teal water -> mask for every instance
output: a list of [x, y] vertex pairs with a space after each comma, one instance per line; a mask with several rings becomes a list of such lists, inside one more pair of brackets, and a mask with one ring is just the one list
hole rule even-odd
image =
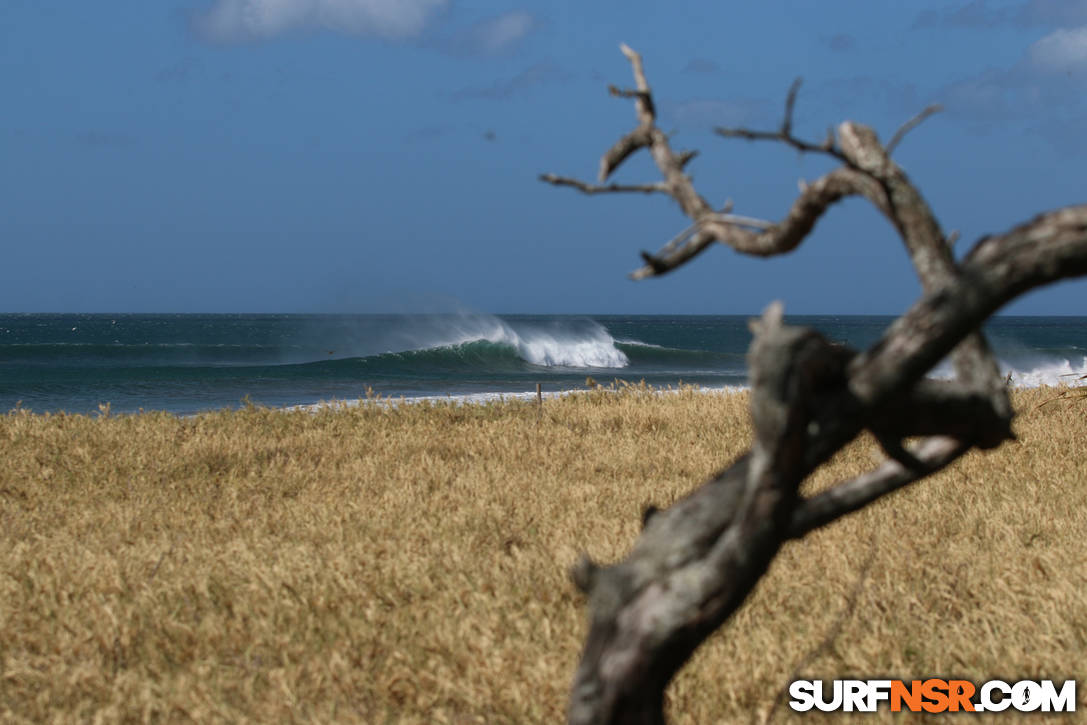
[[[745, 355], [750, 341], [746, 316], [497, 316], [482, 314], [407, 316], [367, 315], [179, 315], [22, 314], [0, 316], [0, 412], [20, 406], [39, 412], [92, 412], [107, 401], [115, 412], [162, 410], [181, 413], [241, 405], [244, 398], [268, 406], [304, 405], [331, 399], [355, 400], [370, 391], [387, 397], [453, 396], [471, 398], [532, 391], [538, 382], [549, 392], [583, 387], [588, 375], [603, 383], [618, 379], [661, 386], [684, 383], [713, 388], [746, 385]], [[1021, 385], [1055, 384], [1087, 373], [1087, 317], [1003, 317], [992, 320], [986, 329], [1005, 369]], [[871, 345], [894, 318], [878, 316], [794, 316], [788, 321], [817, 328], [830, 338], [859, 348]]]

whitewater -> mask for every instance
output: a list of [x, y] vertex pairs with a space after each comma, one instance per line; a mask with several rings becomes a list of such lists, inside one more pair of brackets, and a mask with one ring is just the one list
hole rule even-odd
[[602, 325], [590, 319], [564, 321], [561, 325], [531, 324], [518, 325], [519, 330], [509, 323], [495, 316], [475, 314], [448, 318], [435, 325], [431, 319], [415, 325], [425, 328], [423, 332], [402, 333], [405, 338], [418, 337], [410, 351], [433, 350], [463, 350], [472, 343], [489, 343], [510, 348], [526, 363], [544, 367], [589, 368], [610, 369], [627, 367], [630, 362], [626, 354], [616, 347], [616, 342]]

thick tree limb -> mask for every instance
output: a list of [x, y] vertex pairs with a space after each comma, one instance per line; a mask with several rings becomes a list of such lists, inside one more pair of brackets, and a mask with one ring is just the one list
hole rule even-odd
[[631, 155], [639, 149], [649, 146], [652, 141], [650, 131], [646, 128], [640, 127], [619, 139], [614, 146], [607, 151], [602, 157], [598, 174], [598, 181], [603, 182]]
[[799, 538], [814, 530], [832, 522], [845, 515], [859, 510], [880, 498], [947, 466], [970, 449], [970, 445], [951, 438], [938, 437], [927, 439], [919, 449], [910, 453], [923, 465], [920, 469], [907, 467], [896, 461], [888, 461], [875, 470], [838, 485], [805, 501], [796, 507], [789, 525], [788, 538]]
[[[889, 156], [889, 152], [880, 145], [874, 132], [868, 127], [846, 122], [840, 126], [839, 133], [844, 154], [856, 167], [876, 180], [886, 191], [890, 213], [885, 213], [897, 228], [906, 246], [924, 290], [930, 292], [945, 286], [958, 277], [959, 272], [944, 234], [930, 207], [903, 171]], [[955, 351], [951, 359], [958, 379], [968, 385], [986, 393], [1003, 416], [1010, 421], [1012, 414], [1011, 405], [997, 365], [981, 331], [969, 335]]]
[[959, 279], [926, 295], [890, 327], [884, 337], [870, 349], [857, 356], [851, 364], [850, 389], [857, 398], [872, 406], [880, 404], [902, 387], [915, 383], [961, 340], [1004, 304], [1030, 289], [1064, 279], [1087, 274], [1087, 205], [1077, 205], [1043, 214], [1003, 235], [985, 237], [964, 258]]
[[1007, 418], [990, 397], [952, 381], [921, 380], [901, 394], [892, 397], [867, 417], [865, 426], [878, 434], [902, 438], [933, 435], [948, 436], [961, 440], [973, 439], [979, 448], [992, 448], [1013, 437]]
[[744, 254], [766, 257], [792, 252], [810, 233], [819, 219], [832, 205], [849, 196], [862, 196], [869, 199], [879, 207], [886, 207], [886, 197], [879, 184], [863, 174], [848, 168], [840, 168], [807, 185], [793, 204], [785, 218], [778, 223], [766, 223], [762, 230], [754, 231], [730, 219], [708, 215], [695, 222], [699, 232], [691, 236], [687, 244], [676, 247], [668, 245], [652, 256], [654, 263], [630, 274], [632, 279], [642, 279], [675, 269], [696, 256], [715, 242], [721, 242]]

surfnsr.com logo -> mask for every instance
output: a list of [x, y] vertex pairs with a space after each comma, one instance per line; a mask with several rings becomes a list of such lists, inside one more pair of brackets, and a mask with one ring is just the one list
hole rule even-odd
[[965, 680], [947, 680], [931, 678], [924, 680], [834, 680], [829, 683], [819, 680], [796, 680], [789, 686], [790, 706], [794, 711], [805, 712], [815, 709], [825, 712], [874, 712], [882, 706], [888, 706], [891, 712], [903, 711], [932, 713], [953, 712], [1074, 712], [1076, 707], [1076, 680], [1066, 680], [1059, 686], [1051, 680], [1007, 682], [995, 679], [978, 685]]

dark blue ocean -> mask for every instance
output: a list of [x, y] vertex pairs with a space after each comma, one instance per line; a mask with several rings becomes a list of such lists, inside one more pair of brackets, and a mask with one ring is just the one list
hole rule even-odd
[[[745, 355], [750, 341], [746, 316], [586, 316], [461, 314], [405, 316], [376, 315], [0, 314], [0, 413], [20, 406], [38, 412], [96, 412], [100, 404], [109, 403], [113, 412], [164, 410], [182, 414], [243, 404], [245, 400], [271, 407], [305, 405], [331, 400], [355, 400], [366, 395], [484, 399], [499, 394], [528, 394], [538, 382], [549, 392], [583, 388], [589, 375], [603, 384], [617, 379], [663, 386], [685, 383], [713, 389], [746, 385]], [[1000, 317], [985, 328], [1004, 367], [1018, 385], [1057, 384], [1087, 373], [1087, 317]], [[792, 316], [788, 321], [817, 328], [830, 338], [859, 348], [872, 344], [894, 318], [878, 316]]]

